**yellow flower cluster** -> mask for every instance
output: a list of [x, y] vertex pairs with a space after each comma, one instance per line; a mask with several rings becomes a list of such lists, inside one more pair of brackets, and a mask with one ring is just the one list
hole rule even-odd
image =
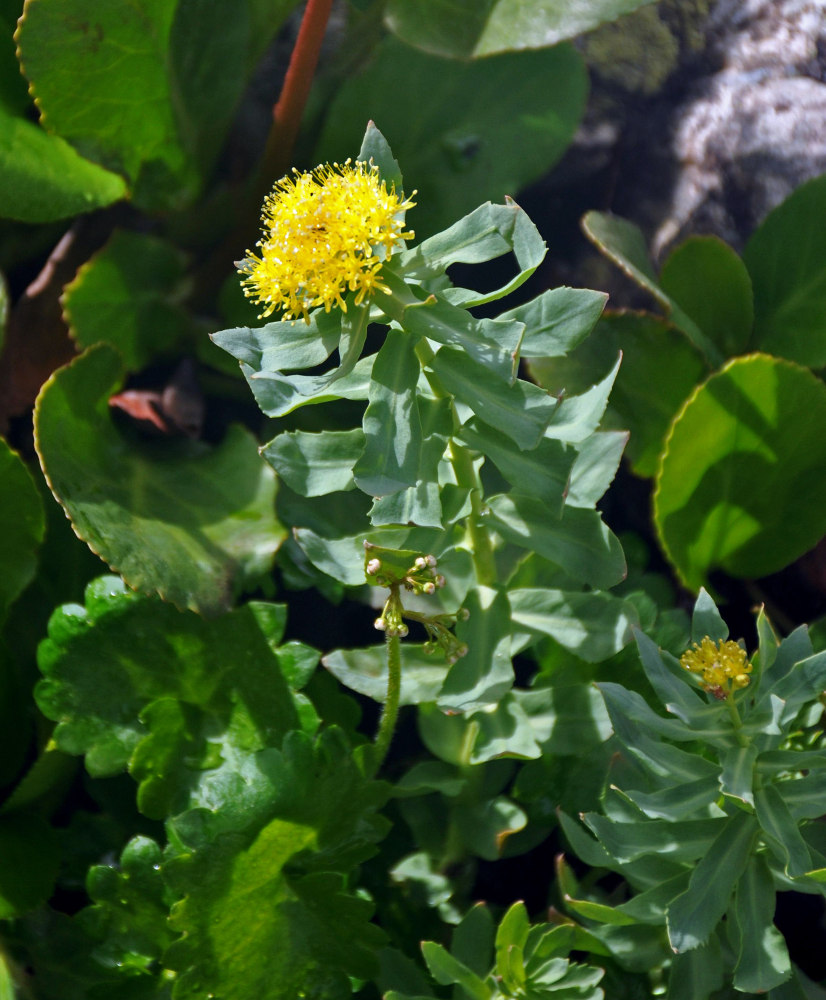
[[404, 231], [404, 212], [415, 204], [409, 199], [403, 200], [379, 178], [378, 168], [348, 161], [343, 164], [323, 165], [310, 172], [295, 172], [276, 183], [262, 210], [263, 238], [257, 243], [261, 255], [248, 251], [238, 270], [246, 276], [242, 282], [245, 295], [264, 307], [259, 319], [281, 309], [284, 320], [303, 318], [309, 323], [309, 310], [322, 306], [328, 313], [335, 304], [346, 312], [345, 294], [356, 291], [356, 305], [378, 290], [388, 291], [381, 281], [381, 263], [415, 234]]
[[746, 651], [734, 641], [714, 641], [706, 635], [700, 643], [694, 643], [693, 648], [685, 652], [680, 659], [681, 665], [690, 672], [701, 675], [704, 688], [719, 698], [725, 698], [730, 692], [747, 686], [750, 682], [749, 676], [753, 666], [748, 662]]

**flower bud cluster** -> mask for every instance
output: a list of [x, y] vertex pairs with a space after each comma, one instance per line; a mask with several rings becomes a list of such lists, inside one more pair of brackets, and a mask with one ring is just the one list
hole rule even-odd
[[753, 667], [748, 661], [746, 651], [737, 642], [720, 640], [716, 642], [706, 635], [699, 643], [694, 643], [693, 648], [685, 652], [679, 660], [683, 668], [702, 677], [704, 689], [722, 701], [736, 690], [746, 687], [750, 682], [749, 676]]
[[389, 570], [378, 557], [369, 558], [365, 566], [365, 571], [371, 583], [381, 586], [403, 585], [406, 590], [418, 595], [431, 595], [445, 586], [446, 581], [443, 575], [435, 572], [437, 561], [434, 555], [429, 554], [425, 556], [418, 556], [410, 566], [400, 573]]

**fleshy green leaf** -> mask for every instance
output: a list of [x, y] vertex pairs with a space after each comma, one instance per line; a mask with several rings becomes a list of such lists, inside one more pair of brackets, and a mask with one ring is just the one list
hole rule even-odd
[[669, 979], [667, 1000], [706, 1000], [724, 984], [724, 969], [720, 946], [716, 939], [712, 938], [708, 943], [691, 951], [678, 954], [673, 958]]
[[308, 497], [321, 496], [338, 491], [345, 491], [354, 488], [353, 466], [363, 451], [365, 438], [361, 428], [348, 431], [326, 431], [319, 433], [310, 433], [301, 431], [282, 433], [261, 449], [261, 454], [295, 492]]
[[117, 231], [102, 250], [83, 266], [65, 290], [62, 300], [73, 337], [82, 350], [102, 341], [117, 347], [128, 371], [140, 370], [157, 357], [180, 354], [182, 340], [192, 331], [192, 323], [186, 312], [174, 299], [184, 273], [182, 255], [169, 243], [144, 233]]
[[574, 578], [599, 589], [613, 586], [626, 575], [625, 561], [619, 541], [605, 525], [596, 511], [570, 507], [564, 507], [562, 518], [556, 521], [550, 519], [545, 505], [531, 498], [511, 495], [498, 495], [488, 501], [493, 525], [507, 540], [537, 553], [559, 566]]
[[421, 235], [434, 233], [486, 200], [502, 200], [546, 172], [568, 147], [584, 108], [588, 83], [582, 58], [573, 48], [565, 45], [539, 52], [498, 55], [479, 63], [462, 63], [428, 56], [389, 37], [375, 49], [367, 67], [339, 88], [327, 114], [314, 157], [315, 162], [341, 161], [360, 144], [366, 118], [374, 120], [384, 132], [409, 184], [418, 188], [417, 206], [408, 216], [409, 225]]
[[[322, 663], [342, 684], [359, 693], [380, 702], [385, 701], [387, 696], [387, 653], [384, 646], [375, 646], [362, 649], [336, 650], [322, 657]], [[402, 642], [401, 649], [402, 665], [400, 705], [415, 704], [435, 701], [443, 683], [447, 669], [443, 656], [426, 654], [421, 646]]]
[[724, 915], [729, 903], [733, 889], [748, 864], [756, 831], [756, 824], [753, 817], [745, 813], [739, 813], [726, 821], [723, 829], [706, 850], [695, 869], [686, 892], [675, 899], [668, 910], [668, 933], [671, 946], [678, 952], [689, 951], [704, 944]]
[[820, 472], [826, 462], [826, 444], [821, 429], [826, 418], [826, 388], [807, 371], [794, 364], [761, 354], [734, 360], [696, 391], [675, 421], [659, 473], [654, 503], [655, 521], [662, 543], [685, 583], [695, 589], [703, 584], [712, 570], [719, 568], [738, 577], [757, 578], [782, 568], [813, 545], [826, 530], [826, 480]]
[[523, 451], [536, 448], [552, 417], [557, 404], [547, 393], [531, 383], [519, 380], [511, 384], [459, 350], [442, 347], [428, 363], [428, 367], [435, 373], [444, 390], [452, 394], [457, 400], [470, 408], [481, 420], [505, 434]]
[[608, 373], [620, 350], [623, 358], [611, 394], [602, 426], [631, 430], [627, 456], [634, 471], [642, 476], [654, 476], [671, 421], [708, 369], [703, 359], [682, 332], [666, 321], [647, 313], [625, 312], [608, 314], [598, 322], [595, 332], [570, 357], [553, 360], [534, 359], [528, 364], [531, 375], [544, 387], [555, 394], [564, 390], [567, 394], [580, 392], [597, 377]]
[[638, 616], [634, 606], [607, 593], [584, 593], [536, 588], [515, 589], [508, 593], [514, 623], [532, 632], [549, 636], [587, 662], [599, 662], [615, 654], [631, 640], [630, 628], [638, 623]]
[[526, 329], [520, 348], [521, 358], [545, 358], [565, 356], [592, 332], [604, 308], [607, 298], [607, 294], [584, 289], [563, 287], [547, 290], [529, 301], [501, 315], [500, 319], [516, 320], [525, 324]]
[[108, 399], [120, 386], [122, 375], [120, 358], [112, 348], [99, 344], [56, 373], [45, 385], [37, 401], [36, 432], [40, 459], [50, 485], [80, 536], [136, 589], [156, 591], [174, 603], [210, 614], [229, 608], [235, 592], [267, 571], [284, 532], [274, 517], [275, 476], [260, 459], [254, 439], [241, 427], [232, 427], [221, 444], [213, 449], [199, 442], [167, 441], [151, 444], [125, 438], [115, 427], [109, 415]]
[[9, 606], [35, 576], [38, 550], [45, 534], [45, 515], [41, 498], [30, 473], [18, 455], [0, 437], [0, 520], [6, 526], [0, 538], [0, 621]]
[[826, 202], [826, 177], [818, 177], [800, 186], [779, 206], [770, 213], [750, 239], [744, 251], [744, 259], [754, 286], [755, 312], [755, 344], [763, 350], [817, 368], [826, 364], [826, 358], [821, 321], [826, 304], [826, 268], [822, 265], [826, 254], [826, 235], [819, 224]]
[[514, 450], [511, 439], [500, 431], [476, 419], [472, 419], [462, 426], [459, 435], [461, 441], [473, 449], [486, 455], [519, 493], [530, 495], [543, 502], [555, 516], [560, 516], [566, 499], [565, 494], [577, 453], [560, 442], [543, 438], [535, 448], [529, 451]]
[[416, 388], [421, 368], [415, 352], [416, 340], [412, 335], [390, 329], [373, 365], [367, 408], [363, 420], [365, 449], [353, 468], [353, 476], [357, 486], [370, 496], [380, 497], [417, 484], [422, 446], [422, 433]]
[[379, 175], [390, 190], [396, 189], [400, 194], [402, 187], [402, 175], [398, 164], [386, 139], [376, 126], [374, 122], [370, 121], [367, 126], [360, 150], [356, 160], [374, 165], [379, 168]]
[[444, 681], [438, 700], [441, 706], [460, 711], [468, 711], [475, 707], [497, 702], [512, 686], [514, 678], [510, 655], [511, 633], [510, 612], [507, 598], [504, 592], [486, 587], [479, 587], [469, 593], [464, 603], [469, 613], [469, 620], [457, 623], [455, 630], [457, 638], [468, 645], [468, 653], [451, 667]]
[[739, 955], [734, 974], [734, 988], [746, 993], [765, 993], [788, 979], [792, 973], [788, 950], [783, 936], [773, 924], [776, 896], [772, 876], [763, 857], [756, 856], [751, 858], [748, 866], [738, 882], [734, 908], [734, 914], [740, 939]]
[[408, 43], [430, 52], [462, 58], [487, 55], [497, 52], [553, 46], [566, 39], [571, 39], [647, 4], [652, 0], [598, 0], [582, 5], [572, 5], [561, 0], [460, 0], [447, 4], [442, 0], [390, 0], [385, 17], [390, 29]]
[[755, 789], [754, 798], [756, 815], [762, 829], [768, 836], [769, 845], [782, 862], [786, 874], [793, 876], [803, 875], [813, 867], [809, 849], [800, 832], [800, 828], [791, 815], [777, 788], [773, 785], [766, 785]]
[[285, 321], [270, 322], [260, 327], [242, 327], [211, 333], [211, 338], [215, 343], [249, 368], [251, 373], [268, 372], [276, 373], [283, 370], [308, 368], [323, 363], [337, 346], [340, 340], [342, 313], [338, 310], [324, 311], [320, 309], [312, 311], [308, 323]]

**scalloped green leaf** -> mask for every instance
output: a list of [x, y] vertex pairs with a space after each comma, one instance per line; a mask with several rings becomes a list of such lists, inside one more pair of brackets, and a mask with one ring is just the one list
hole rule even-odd
[[168, 242], [148, 234], [122, 230], [115, 232], [104, 247], [84, 265], [64, 291], [62, 302], [72, 336], [82, 350], [100, 342], [107, 342], [118, 349], [128, 371], [138, 371], [158, 357], [180, 355], [183, 342], [194, 334], [193, 323], [187, 312], [176, 300], [184, 273], [184, 256]]
[[286, 612], [282, 605], [249, 604], [213, 621], [188, 612], [179, 612], [169, 604], [128, 591], [117, 577], [102, 577], [86, 589], [86, 607], [67, 604], [53, 613], [47, 638], [39, 645], [38, 660], [43, 677], [36, 689], [37, 703], [45, 715], [57, 723], [53, 736], [56, 746], [68, 754], [85, 754], [87, 770], [94, 776], [109, 776], [128, 769], [139, 785], [138, 803], [143, 813], [160, 819], [186, 808], [204, 770], [219, 766], [225, 753], [278, 745], [286, 732], [315, 722], [293, 695], [283, 673], [279, 645]]
[[345, 887], [344, 872], [368, 854], [385, 830], [373, 814], [386, 795], [385, 786], [363, 778], [338, 731], [326, 731], [315, 746], [304, 734], [291, 733], [282, 751], [268, 750], [249, 758], [245, 776], [247, 806], [213, 815], [209, 810], [196, 810], [174, 821], [175, 834], [184, 851], [166, 861], [166, 877], [184, 898], [171, 915], [172, 928], [183, 936], [166, 952], [165, 962], [180, 973], [173, 990], [174, 1000], [194, 1000], [212, 992], [226, 1000], [292, 1000], [303, 991], [322, 999], [349, 995], [348, 975], [369, 978], [376, 970], [375, 952], [384, 936], [369, 920], [372, 904], [351, 894]]
[[48, 483], [69, 517], [76, 533], [135, 589], [157, 592], [177, 605], [209, 614], [227, 610], [237, 592], [269, 570], [275, 552], [286, 534], [274, 516], [275, 476], [260, 458], [254, 438], [243, 428], [233, 426], [218, 447], [178, 439], [147, 443], [121, 433], [112, 422], [107, 400], [120, 386], [123, 375], [119, 356], [110, 346], [97, 345], [54, 374], [42, 389], [36, 405], [36, 444]]
[[755, 300], [755, 344], [763, 350], [817, 369], [826, 365], [826, 348], [824, 344], [822, 318], [826, 307], [826, 235], [818, 222], [826, 209], [826, 175], [802, 184], [780, 205], [770, 213], [749, 240], [744, 251], [744, 259], [753, 283]]
[[45, 535], [45, 513], [40, 494], [26, 466], [17, 454], [0, 437], [0, 518], [7, 527], [0, 538], [0, 622], [10, 605], [33, 579], [37, 570], [38, 552]]
[[92, 160], [128, 176], [137, 204], [151, 208], [179, 206], [197, 195], [203, 175], [214, 162], [254, 61], [294, 4], [289, 0], [281, 0], [264, 14], [259, 5], [228, 0], [206, 3], [171, 3], [160, 0], [137, 0], [125, 7], [98, 4], [95, 0], [27, 0], [17, 37], [21, 62], [39, 107], [43, 125], [71, 143]]
[[0, 102], [0, 133], [4, 136], [0, 150], [0, 217], [31, 223], [40, 223], [69, 217], [104, 207], [126, 197], [128, 188], [122, 177], [84, 158], [59, 136], [49, 134], [29, 120], [11, 113]]
[[554, 46], [646, 5], [653, 0], [593, 0], [585, 4], [572, 4], [563, 0], [426, 0], [389, 0], [385, 15], [387, 26], [403, 40], [426, 51], [459, 58], [486, 56], [498, 52]]
[[688, 588], [699, 589], [716, 568], [742, 578], [757, 578], [783, 568], [816, 543], [826, 531], [826, 440], [821, 432], [826, 418], [826, 387], [808, 371], [792, 363], [763, 355], [753, 355], [733, 360], [696, 390], [675, 420], [658, 476], [654, 505], [654, 519], [663, 547]]
[[366, 118], [374, 120], [386, 135], [409, 186], [418, 188], [417, 205], [408, 215], [408, 222], [420, 236], [434, 233], [486, 200], [502, 200], [545, 173], [568, 147], [584, 110], [588, 81], [582, 57], [567, 45], [541, 51], [493, 56], [482, 63], [461, 63], [426, 55], [389, 37], [378, 46], [362, 72], [346, 81], [332, 100], [314, 155], [315, 162], [340, 161], [360, 145]]

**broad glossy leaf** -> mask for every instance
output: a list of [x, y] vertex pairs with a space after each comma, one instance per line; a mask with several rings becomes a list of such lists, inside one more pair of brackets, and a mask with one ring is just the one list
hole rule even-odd
[[181, 204], [197, 194], [202, 173], [211, 166], [240, 97], [253, 56], [259, 54], [262, 40], [272, 34], [293, 4], [281, 1], [269, 21], [252, 17], [249, 4], [229, 1], [176, 3], [141, 0], [124, 8], [102, 7], [93, 0], [28, 0], [17, 36], [21, 60], [41, 112], [43, 123], [101, 165], [123, 172], [129, 178], [138, 204], [154, 208]]
[[[384, 702], [387, 696], [387, 651], [384, 645], [352, 650], [336, 650], [322, 657], [322, 664], [345, 686], [377, 701]], [[435, 701], [444, 681], [448, 666], [441, 653], [426, 655], [421, 645], [403, 642], [401, 646], [402, 667], [400, 705], [416, 704]]]
[[739, 955], [734, 973], [734, 986], [744, 993], [765, 993], [788, 979], [792, 973], [788, 950], [782, 934], [773, 924], [776, 900], [776, 894], [771, 873], [763, 857], [754, 856], [738, 882], [734, 908], [734, 915], [740, 939]]
[[565, 356], [592, 332], [605, 306], [607, 295], [600, 292], [563, 286], [545, 291], [528, 302], [504, 313], [499, 318], [519, 321], [525, 324], [526, 329], [520, 348], [520, 357], [525, 358], [545, 358]]
[[552, 520], [545, 505], [531, 498], [511, 495], [497, 495], [488, 501], [493, 526], [506, 540], [535, 552], [557, 565], [572, 577], [598, 589], [609, 588], [625, 577], [626, 567], [619, 541], [602, 521], [597, 511], [565, 506], [561, 520]]
[[353, 477], [357, 486], [370, 496], [381, 497], [417, 484], [422, 448], [422, 430], [416, 389], [420, 373], [420, 366], [415, 350], [417, 339], [399, 330], [390, 330], [375, 360], [368, 395], [368, 406], [363, 417], [364, 449], [353, 469]]
[[663, 265], [659, 281], [664, 292], [685, 311], [718, 348], [723, 357], [729, 357], [742, 353], [750, 342], [754, 317], [754, 310], [751, 280], [743, 262], [733, 249], [715, 236], [692, 236], [674, 249]]
[[462, 351], [451, 348], [441, 348], [428, 363], [428, 367], [435, 373], [443, 389], [467, 406], [485, 423], [502, 431], [523, 451], [536, 448], [557, 406], [556, 401], [537, 386], [519, 379], [512, 384], [491, 372], [489, 368], [470, 358]]
[[713, 569], [723, 569], [735, 577], [756, 578], [781, 569], [815, 544], [826, 530], [826, 478], [821, 474], [826, 462], [826, 441], [821, 430], [826, 417], [826, 386], [797, 365], [764, 355], [751, 355], [731, 362], [696, 391], [675, 420], [659, 474], [654, 503], [655, 523], [665, 549], [687, 586], [699, 589]]
[[674, 900], [668, 909], [667, 924], [670, 944], [678, 952], [689, 951], [704, 944], [726, 912], [733, 890], [749, 861], [757, 827], [753, 816], [738, 812], [734, 817], [716, 823], [724, 823], [720, 833], [704, 852], [692, 875], [688, 889]]
[[582, 684], [561, 684], [557, 686], [537, 685], [528, 690], [514, 690], [511, 694], [529, 720], [534, 738], [544, 754], [579, 755], [605, 741], [611, 734], [611, 726], [601, 697], [593, 686]]
[[80, 156], [74, 148], [58, 136], [49, 134], [29, 120], [12, 113], [0, 102], [0, 132], [4, 136], [0, 154], [0, 217], [32, 223], [40, 223], [72, 216], [106, 206], [125, 197], [128, 191], [122, 177]]
[[720, 364], [725, 357], [715, 343], [697, 324], [660, 286], [650, 258], [643, 233], [635, 224], [613, 215], [592, 211], [586, 214], [582, 222], [585, 233], [596, 245], [604, 253], [630, 277], [653, 296], [665, 309], [670, 320], [687, 335], [694, 346], [714, 365]]
[[346, 491], [354, 487], [353, 466], [364, 449], [364, 432], [360, 429], [345, 431], [327, 431], [312, 433], [300, 431], [282, 433], [261, 449], [261, 454], [295, 492], [308, 497], [322, 496], [339, 491]]
[[255, 440], [241, 427], [232, 427], [221, 444], [213, 448], [198, 442], [164, 441], [151, 444], [124, 437], [112, 423], [107, 400], [122, 384], [121, 360], [112, 348], [100, 344], [52, 376], [41, 391], [36, 408], [37, 448], [46, 477], [80, 537], [137, 589], [156, 592], [180, 606], [212, 614], [229, 608], [235, 593], [267, 571], [285, 533], [274, 517], [275, 482], [273, 472], [260, 460]]
[[615, 654], [632, 640], [630, 628], [639, 622], [636, 610], [630, 603], [606, 593], [567, 592], [540, 588], [510, 590], [509, 597], [513, 621], [530, 632], [549, 636], [587, 662], [597, 663]]
[[533, 721], [523, 707], [518, 692], [510, 690], [497, 703], [474, 712], [469, 717], [470, 725], [477, 729], [470, 756], [470, 764], [477, 764], [502, 757], [511, 757], [531, 759], [540, 757], [542, 752], [537, 740]]
[[180, 973], [174, 988], [175, 1000], [194, 1000], [209, 992], [229, 1000], [293, 1000], [302, 990], [330, 998], [348, 994], [347, 974], [367, 979], [376, 971], [375, 951], [384, 938], [380, 930], [368, 922], [372, 905], [348, 892], [343, 873], [371, 852], [383, 829], [373, 814], [386, 795], [381, 785], [363, 779], [338, 731], [326, 732], [315, 746], [301, 733], [290, 734], [282, 751], [268, 750], [251, 757], [246, 764], [243, 798], [248, 802], [216, 813], [198, 809], [176, 820], [174, 832], [184, 851], [166, 862], [167, 879], [185, 897], [173, 912], [172, 928], [183, 936], [166, 952], [165, 962]]
[[819, 224], [826, 202], [826, 177], [818, 177], [802, 185], [767, 217], [748, 242], [744, 252], [744, 259], [754, 286], [755, 316], [755, 344], [765, 351], [817, 368], [826, 365], [826, 355], [821, 322], [826, 303], [826, 235]]
[[194, 336], [193, 320], [175, 299], [184, 275], [184, 256], [169, 243], [148, 234], [122, 230], [115, 232], [103, 249], [82, 267], [65, 290], [62, 301], [73, 338], [82, 350], [102, 341], [117, 347], [128, 371], [140, 370], [159, 356], [179, 356], [188, 334]]
[[369, 514], [371, 523], [375, 526], [407, 524], [425, 527], [441, 527], [443, 523], [443, 511], [438, 483], [434, 481], [422, 480], [416, 486], [412, 486], [392, 494], [377, 498], [371, 508]]
[[0, 621], [4, 616], [8, 607], [31, 581], [36, 574], [38, 551], [46, 533], [45, 514], [39, 492], [26, 466], [16, 453], [0, 437], [0, 521], [4, 526], [0, 541]]
[[184, 808], [203, 768], [218, 766], [225, 743], [249, 750], [279, 744], [285, 732], [300, 726], [299, 708], [286, 680], [277, 645], [284, 627], [285, 609], [281, 605], [251, 604], [211, 621], [129, 591], [116, 577], [104, 577], [87, 587], [86, 606], [66, 605], [52, 614], [48, 637], [41, 644], [37, 656], [44, 678], [37, 687], [37, 702], [44, 714], [58, 723], [52, 739], [66, 753], [85, 754], [87, 770], [94, 776], [114, 775], [128, 767], [140, 786], [138, 800], [143, 811], [157, 819]]
[[390, 0], [385, 17], [390, 29], [408, 43], [430, 52], [463, 58], [511, 50], [529, 49], [555, 45], [564, 40], [571, 39], [647, 4], [652, 0], [593, 0], [589, 4], [573, 5], [562, 0], [458, 0], [448, 3], [443, 0]]
[[372, 118], [386, 135], [409, 186], [418, 188], [417, 207], [407, 215], [409, 224], [421, 235], [430, 235], [487, 200], [502, 200], [546, 172], [569, 145], [584, 109], [587, 84], [583, 58], [568, 45], [538, 52], [498, 55], [479, 63], [462, 63], [425, 55], [389, 37], [375, 50], [368, 66], [340, 87], [329, 109], [314, 157], [317, 162], [340, 161], [360, 145], [366, 118]]

